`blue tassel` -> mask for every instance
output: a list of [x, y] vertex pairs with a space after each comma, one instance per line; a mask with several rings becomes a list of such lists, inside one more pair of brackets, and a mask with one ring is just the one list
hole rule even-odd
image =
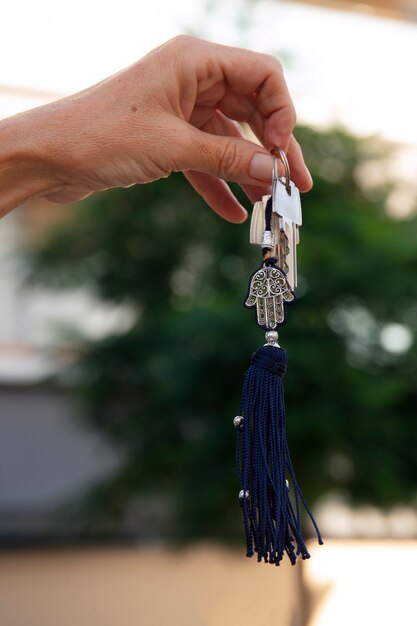
[[[237, 431], [237, 467], [241, 488], [239, 498], [243, 513], [248, 558], [257, 552], [257, 560], [279, 565], [286, 553], [294, 566], [299, 555], [304, 559], [310, 558], [302, 533], [300, 508], [302, 504], [311, 520], [316, 532], [319, 544], [323, 543], [318, 527], [297, 482], [291, 460], [286, 439], [285, 428], [286, 419], [285, 412], [283, 380], [287, 363], [286, 350], [272, 345], [264, 345], [252, 355], [251, 363], [245, 378], [239, 416], [234, 421]], [[293, 503], [290, 497], [290, 480], [293, 491]]]

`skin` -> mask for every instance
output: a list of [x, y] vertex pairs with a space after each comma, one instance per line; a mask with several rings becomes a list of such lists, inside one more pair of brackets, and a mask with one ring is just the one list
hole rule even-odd
[[[0, 216], [33, 197], [45, 197], [54, 202], [67, 203], [78, 201], [97, 191], [149, 182], [169, 176], [172, 171], [182, 171], [190, 183], [214, 211], [230, 222], [240, 223], [248, 216], [225, 181], [239, 182], [252, 202], [269, 192], [273, 160], [268, 150], [275, 145], [283, 148], [289, 160], [292, 179], [301, 191], [309, 191], [312, 182], [299, 145], [292, 134], [296, 121], [294, 106], [288, 91], [281, 64], [275, 57], [247, 50], [215, 44], [182, 34], [157, 48], [137, 62], [84, 91], [0, 121]], [[243, 138], [238, 122], [247, 122], [261, 145]]]

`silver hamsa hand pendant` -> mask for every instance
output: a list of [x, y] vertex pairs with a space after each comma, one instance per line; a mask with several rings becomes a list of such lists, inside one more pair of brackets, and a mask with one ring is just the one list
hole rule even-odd
[[275, 266], [265, 266], [255, 272], [251, 277], [249, 284], [249, 289], [244, 303], [247, 308], [256, 308], [257, 325], [266, 330], [272, 330], [285, 322], [285, 304], [294, 300], [294, 295], [282, 270]]

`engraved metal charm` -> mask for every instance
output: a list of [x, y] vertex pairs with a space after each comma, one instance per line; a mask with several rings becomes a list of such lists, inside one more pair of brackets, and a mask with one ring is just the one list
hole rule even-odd
[[287, 281], [284, 273], [277, 267], [262, 267], [253, 274], [250, 280], [248, 295], [245, 300], [245, 305], [248, 309], [256, 307], [257, 324], [266, 330], [272, 330], [285, 322], [285, 304], [294, 300], [294, 296]]

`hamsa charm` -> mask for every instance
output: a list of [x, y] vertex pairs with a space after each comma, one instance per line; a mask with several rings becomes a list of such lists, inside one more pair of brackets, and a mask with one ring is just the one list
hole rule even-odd
[[275, 266], [266, 266], [257, 270], [251, 277], [249, 284], [249, 289], [244, 303], [247, 308], [256, 308], [257, 325], [266, 330], [272, 330], [285, 322], [285, 304], [294, 300], [294, 295], [282, 270]]

